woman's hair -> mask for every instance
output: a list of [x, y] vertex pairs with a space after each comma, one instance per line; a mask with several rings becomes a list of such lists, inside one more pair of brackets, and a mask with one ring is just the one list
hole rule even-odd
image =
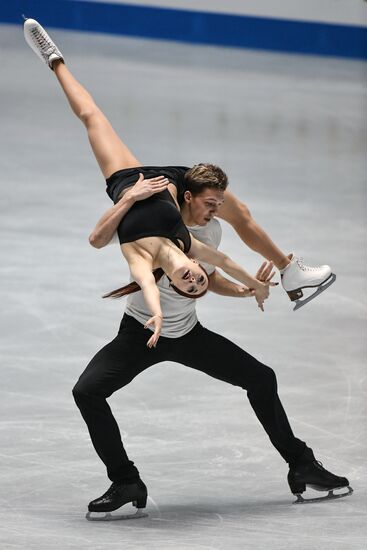
[[185, 189], [189, 191], [194, 195], [202, 193], [205, 188], [208, 188], [223, 191], [228, 187], [228, 178], [224, 171], [219, 167], [213, 164], [201, 163], [194, 166], [186, 172], [184, 177], [185, 183]]
[[[137, 282], [134, 281], [124, 286], [114, 290], [102, 296], [102, 298], [118, 298], [140, 291], [141, 289]], [[199, 298], [205, 295], [208, 289], [207, 287], [202, 293], [196, 294], [187, 293], [181, 290], [171, 283], [171, 279], [167, 276], [170, 282], [170, 286], [176, 293], [180, 295], [188, 298], [195, 299]], [[152, 271], [157, 284], [165, 273], [162, 268], [158, 268]], [[209, 282], [209, 275], [200, 263], [199, 265], [206, 275]]]

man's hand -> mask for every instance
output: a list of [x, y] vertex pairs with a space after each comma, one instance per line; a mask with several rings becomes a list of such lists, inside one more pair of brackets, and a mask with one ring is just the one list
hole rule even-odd
[[260, 267], [255, 276], [257, 280], [261, 281], [262, 282], [270, 283], [270, 286], [276, 286], [280, 283], [275, 283], [270, 280], [275, 276], [274, 263], [271, 261], [265, 261]]
[[126, 192], [125, 196], [130, 198], [135, 201], [139, 201], [148, 198], [154, 194], [164, 191], [168, 186], [169, 180], [163, 176], [159, 176], [149, 179], [145, 179], [143, 174], [139, 173], [139, 178], [135, 185]]

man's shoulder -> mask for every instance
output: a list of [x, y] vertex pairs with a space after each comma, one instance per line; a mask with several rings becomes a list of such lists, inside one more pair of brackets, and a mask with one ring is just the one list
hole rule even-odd
[[221, 240], [222, 234], [222, 228], [220, 223], [218, 219], [212, 218], [209, 223], [204, 226], [200, 226], [188, 227], [189, 230], [195, 238], [209, 245], [209, 246], [218, 247]]

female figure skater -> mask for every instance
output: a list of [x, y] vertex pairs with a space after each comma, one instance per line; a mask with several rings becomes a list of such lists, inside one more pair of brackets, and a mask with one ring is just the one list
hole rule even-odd
[[[261, 282], [253, 277], [227, 256], [192, 237], [182, 220], [177, 201], [177, 193], [182, 172], [188, 172], [184, 167], [143, 167], [117, 135], [109, 122], [85, 88], [75, 79], [66, 66], [62, 55], [41, 26], [35, 20], [29, 19], [25, 23], [25, 35], [29, 44], [39, 57], [46, 61], [55, 74], [68, 100], [73, 111], [85, 126], [94, 155], [107, 182], [109, 193], [117, 203], [102, 216], [90, 237], [90, 243], [98, 248], [100, 235], [105, 235], [109, 224], [115, 229], [118, 221], [118, 232], [122, 252], [128, 263], [132, 277], [141, 289], [152, 316], [147, 320], [146, 327], [152, 326], [155, 330], [147, 343], [148, 347], [156, 346], [162, 328], [162, 313], [156, 279], [164, 273], [169, 277], [174, 290], [190, 298], [198, 298], [207, 292], [208, 280], [206, 272], [193, 258], [218, 267], [247, 287], [249, 296], [254, 296], [260, 309], [264, 309], [263, 304], [269, 293], [270, 282]], [[205, 165], [213, 178], [223, 181], [223, 190], [227, 184], [227, 177], [221, 169], [213, 165]], [[124, 294], [124, 287], [105, 295], [117, 297]], [[145, 181], [144, 173], [154, 176]]]

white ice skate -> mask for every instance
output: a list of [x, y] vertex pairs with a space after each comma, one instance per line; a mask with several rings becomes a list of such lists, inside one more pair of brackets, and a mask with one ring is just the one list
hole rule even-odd
[[52, 63], [57, 60], [65, 61], [60, 51], [45, 30], [36, 20], [27, 18], [24, 17], [24, 35], [28, 44], [38, 57], [52, 69]]
[[[291, 262], [286, 268], [280, 271], [282, 285], [292, 301], [295, 301], [294, 311], [308, 303], [333, 284], [336, 279], [336, 275], [332, 273], [331, 269], [327, 264], [319, 267], [311, 267], [304, 264], [302, 258], [293, 257], [293, 253], [290, 257]], [[315, 292], [303, 300], [299, 300], [303, 297], [303, 288], [318, 288]]]

